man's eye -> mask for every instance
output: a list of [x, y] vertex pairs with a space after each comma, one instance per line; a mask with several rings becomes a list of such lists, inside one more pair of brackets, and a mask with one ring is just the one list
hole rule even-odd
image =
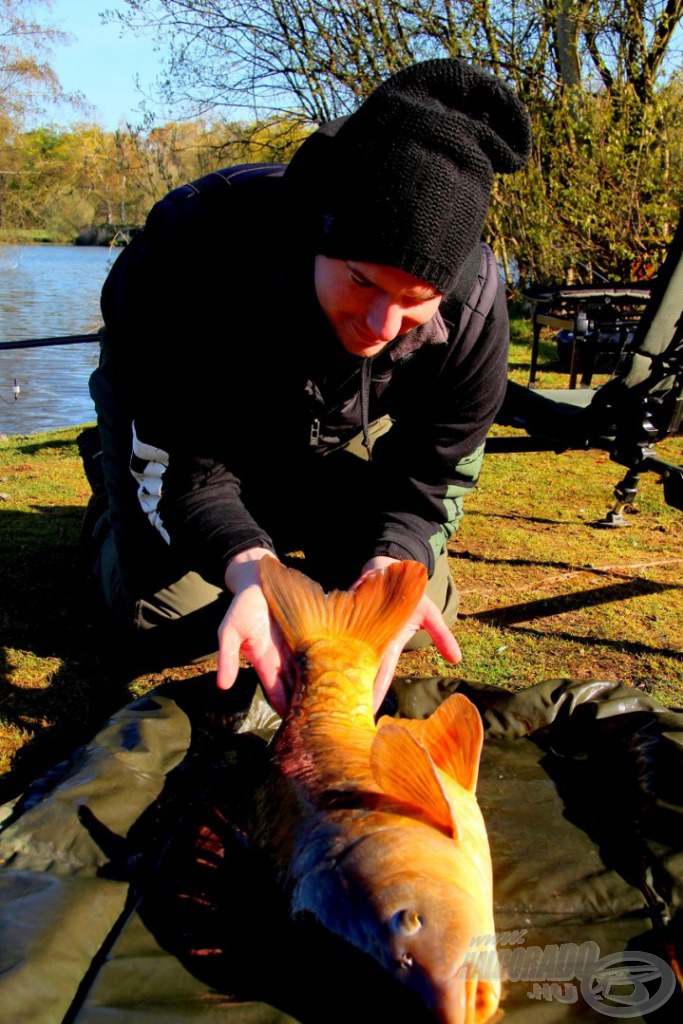
[[351, 278], [354, 284], [358, 286], [363, 288], [367, 288], [372, 287], [371, 282], [370, 282], [363, 278], [359, 277], [353, 273], [351, 273]]

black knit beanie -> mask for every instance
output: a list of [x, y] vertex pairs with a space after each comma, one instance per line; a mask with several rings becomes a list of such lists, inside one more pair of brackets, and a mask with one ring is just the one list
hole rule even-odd
[[304, 143], [292, 161], [288, 174], [300, 177], [302, 169], [312, 185], [310, 170], [315, 167], [319, 235], [315, 243], [316, 251], [330, 257], [361, 260], [400, 268], [445, 293], [451, 291], [464, 264], [479, 242], [489, 205], [494, 172], [510, 173], [523, 167], [530, 153], [531, 135], [529, 119], [523, 103], [502, 81], [458, 59], [438, 59], [419, 63], [399, 72], [378, 87], [352, 115], [319, 130]]

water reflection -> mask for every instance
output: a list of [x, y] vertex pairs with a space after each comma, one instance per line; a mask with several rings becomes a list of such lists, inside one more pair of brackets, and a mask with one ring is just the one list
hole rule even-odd
[[[103, 281], [119, 251], [100, 247], [1, 245], [0, 250], [0, 342], [94, 332], [101, 324], [99, 298]], [[0, 351], [0, 433], [22, 434], [84, 423], [94, 419], [94, 411], [87, 387], [89, 374], [96, 364], [98, 352], [96, 343]], [[18, 400], [14, 400], [12, 389], [15, 378], [21, 389]]]

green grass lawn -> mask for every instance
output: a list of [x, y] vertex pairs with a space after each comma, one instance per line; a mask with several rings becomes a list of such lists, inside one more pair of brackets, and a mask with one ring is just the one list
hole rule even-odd
[[[660, 479], [651, 473], [642, 477], [636, 506], [625, 510], [629, 528], [607, 530], [594, 527], [614, 503], [613, 489], [626, 472], [602, 451], [487, 455], [479, 485], [467, 502], [466, 514], [451, 547], [451, 568], [462, 595], [458, 633], [464, 660], [453, 672], [433, 651], [403, 656], [401, 670], [426, 675], [449, 673], [465, 679], [517, 689], [551, 677], [621, 681], [637, 686], [668, 705], [683, 705], [683, 515], [664, 504]], [[528, 383], [532, 325], [514, 320], [509, 376], [521, 384]], [[548, 337], [541, 342], [537, 381], [540, 387], [567, 387], [568, 376], [558, 372], [555, 343]], [[678, 436], [658, 445], [659, 457], [676, 464], [683, 464], [683, 438]], [[494, 426], [492, 436], [511, 432]], [[595, 384], [608, 379], [597, 375]]]
[[[591, 526], [613, 504], [612, 489], [624, 472], [600, 451], [578, 453], [487, 456], [480, 485], [467, 503], [467, 513], [450, 549], [452, 570], [461, 593], [461, 617], [456, 630], [464, 655], [462, 664], [453, 670], [432, 649], [402, 656], [400, 674], [445, 675], [517, 689], [549, 677], [619, 680], [639, 687], [668, 705], [683, 705], [683, 515], [665, 506], [657, 477], [645, 474], [628, 529], [607, 531]], [[96, 598], [78, 561], [79, 526], [89, 493], [75, 444], [77, 428], [0, 442], [0, 690], [0, 800], [10, 798], [76, 744], [88, 739], [113, 709], [165, 680], [197, 676], [197, 666], [172, 666], [151, 675], [135, 676], [113, 645], [102, 623]], [[520, 325], [511, 355], [511, 376], [523, 383], [528, 377], [530, 334]], [[550, 361], [554, 350], [548, 343], [543, 352], [541, 382], [547, 386], [567, 386]], [[683, 463], [683, 440], [679, 436], [659, 446], [662, 458]]]

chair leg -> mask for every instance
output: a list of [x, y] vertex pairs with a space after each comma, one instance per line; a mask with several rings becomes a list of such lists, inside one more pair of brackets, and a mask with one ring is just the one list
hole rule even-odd
[[603, 519], [596, 521], [592, 525], [598, 528], [617, 528], [628, 527], [632, 524], [623, 516], [623, 511], [626, 506], [635, 503], [641, 473], [629, 467], [625, 476], [615, 487], [614, 492], [616, 503]]

